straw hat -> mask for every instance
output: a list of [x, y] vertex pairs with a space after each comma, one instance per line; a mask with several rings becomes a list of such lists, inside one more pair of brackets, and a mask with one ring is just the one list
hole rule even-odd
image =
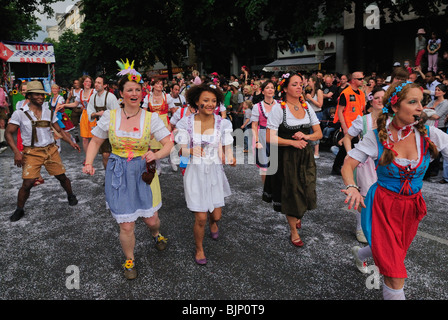
[[47, 94], [49, 93], [45, 92], [42, 84], [40, 81], [34, 80], [36, 81], [32, 81], [28, 82], [27, 86], [27, 90], [26, 93], [36, 93]]
[[426, 34], [425, 30], [423, 28], [419, 28], [421, 29], [418, 29], [417, 34], [418, 35], [422, 34], [422, 35]]

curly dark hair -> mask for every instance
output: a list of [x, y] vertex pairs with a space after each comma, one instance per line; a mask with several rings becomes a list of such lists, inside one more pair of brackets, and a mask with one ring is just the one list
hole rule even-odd
[[196, 103], [199, 101], [200, 95], [204, 92], [209, 92], [215, 95], [217, 101], [217, 105], [223, 103], [224, 99], [224, 97], [222, 91], [215, 86], [213, 85], [202, 84], [200, 85], [192, 86], [186, 93], [186, 99], [189, 105], [193, 108], [197, 110], [199, 108]]

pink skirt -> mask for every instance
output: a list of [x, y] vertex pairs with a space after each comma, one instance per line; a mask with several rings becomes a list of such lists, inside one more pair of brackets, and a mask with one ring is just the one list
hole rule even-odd
[[365, 197], [370, 187], [377, 181], [377, 177], [375, 165], [374, 161], [369, 157], [365, 163], [361, 163], [357, 166], [355, 176], [355, 180], [357, 184], [360, 188], [361, 195]]

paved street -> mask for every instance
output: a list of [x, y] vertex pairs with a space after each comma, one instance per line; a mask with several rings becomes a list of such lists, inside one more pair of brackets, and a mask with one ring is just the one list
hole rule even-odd
[[[367, 288], [366, 281], [372, 275], [360, 274], [350, 256], [350, 248], [358, 243], [355, 238], [355, 218], [353, 213], [345, 209], [341, 192], [342, 178], [330, 175], [334, 154], [324, 150], [318, 160], [318, 208], [305, 215], [300, 233], [306, 246], [297, 249], [290, 243], [286, 219], [261, 200], [261, 180], [254, 164], [245, 164], [225, 168], [233, 194], [227, 199], [220, 225], [220, 239], [214, 242], [206, 233], [204, 245], [209, 263], [205, 266], [199, 266], [194, 263], [193, 216], [185, 206], [181, 172], [172, 172], [167, 161], [163, 163], [164, 172], [161, 178], [163, 205], [160, 211], [162, 233], [169, 239], [169, 246], [162, 253], [156, 250], [142, 221], [136, 224], [137, 243], [135, 253], [139, 275], [136, 280], [128, 281], [122, 275], [121, 265], [124, 261], [118, 237], [118, 226], [104, 206], [104, 173], [98, 156], [95, 165], [98, 171], [92, 178], [81, 173], [83, 155], [63, 144], [62, 157], [79, 202], [76, 207], [69, 207], [65, 194], [55, 178], [50, 178], [43, 169], [44, 185], [33, 188], [25, 209], [26, 215], [20, 222], [10, 223], [9, 217], [15, 209], [17, 192], [21, 184], [21, 170], [13, 166], [13, 155], [9, 149], [0, 156], [0, 257], [0, 300], [42, 299], [49, 300], [234, 300], [382, 300], [382, 290]], [[423, 191], [428, 207], [428, 214], [421, 222], [419, 232], [409, 250], [406, 262], [409, 277], [405, 285], [406, 298], [412, 300], [448, 300], [448, 274], [445, 269], [448, 256], [447, 221], [447, 198], [448, 186], [426, 181]], [[79, 274], [79, 287], [70, 279]]]

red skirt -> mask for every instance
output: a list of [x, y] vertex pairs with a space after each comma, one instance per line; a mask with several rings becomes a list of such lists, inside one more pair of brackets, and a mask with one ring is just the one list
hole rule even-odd
[[371, 245], [373, 257], [376, 265], [384, 276], [395, 278], [407, 278], [407, 274], [404, 262], [408, 249], [414, 238], [417, 232], [419, 223], [427, 212], [426, 204], [420, 191], [411, 196], [397, 194], [378, 185], [374, 198], [372, 210], [372, 230]]
[[66, 127], [62, 130], [66, 131], [70, 131], [74, 129], [74, 125], [67, 114], [64, 112], [62, 112], [62, 117], [61, 121], [64, 125]]

